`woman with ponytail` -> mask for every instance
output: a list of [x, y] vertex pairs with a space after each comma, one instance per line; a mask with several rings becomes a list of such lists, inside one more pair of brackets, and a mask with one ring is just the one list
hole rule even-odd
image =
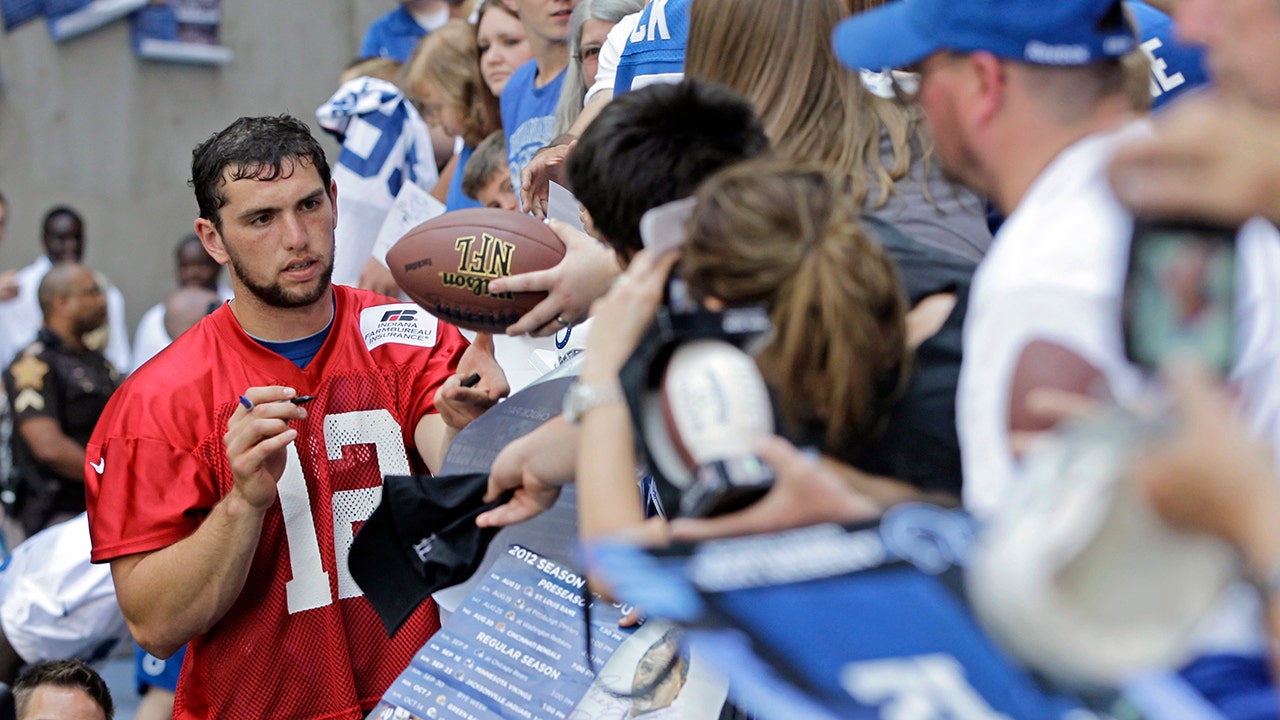
[[679, 269], [692, 291], [712, 306], [767, 305], [776, 333], [756, 357], [759, 367], [778, 397], [791, 439], [871, 475], [861, 489], [885, 502], [923, 492], [950, 499], [958, 495], [961, 479], [954, 419], [954, 391], [960, 360], [960, 336], [969, 271], [963, 260], [907, 240], [887, 224], [861, 218], [850, 194], [848, 175], [820, 165], [768, 160], [743, 162], [714, 175], [700, 187]]

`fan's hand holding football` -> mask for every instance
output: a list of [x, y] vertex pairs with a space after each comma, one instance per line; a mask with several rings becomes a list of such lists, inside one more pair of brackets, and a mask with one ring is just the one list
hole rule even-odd
[[565, 245], [564, 259], [552, 268], [495, 279], [489, 284], [493, 293], [547, 292], [548, 296], [506, 329], [508, 335], [524, 335], [544, 336], [553, 334], [563, 326], [580, 323], [588, 317], [591, 304], [608, 290], [611, 280], [620, 273], [616, 256], [611, 249], [594, 238], [558, 220], [549, 220], [548, 225]]
[[883, 509], [870, 498], [851, 489], [839, 473], [825, 467], [816, 459], [801, 452], [789, 442], [774, 435], [760, 439], [756, 447], [756, 454], [776, 471], [775, 483], [761, 499], [740, 511], [705, 519], [677, 518], [670, 522], [670, 534], [673, 540], [689, 542], [728, 537], [775, 532], [823, 523], [849, 523], [878, 517]]
[[632, 260], [628, 268], [612, 285], [607, 294], [592, 306], [593, 325], [584, 359], [582, 377], [616, 377], [652, 321], [662, 301], [667, 280], [679, 256], [678, 251], [670, 251], [656, 258], [646, 251], [640, 251]]
[[387, 252], [387, 263], [400, 289], [412, 300], [441, 320], [478, 332], [502, 332], [536, 307], [544, 307], [545, 292], [515, 292], [495, 290], [496, 281], [512, 276], [531, 275], [560, 266], [565, 257], [565, 244], [548, 225], [518, 212], [495, 208], [469, 208], [443, 214], [411, 229]]
[[[495, 357], [492, 337], [485, 333], [479, 333], [460, 359], [457, 373], [447, 379], [437, 390], [434, 401], [437, 410], [448, 427], [461, 430], [511, 392], [504, 372]], [[463, 381], [473, 375], [478, 375], [479, 379], [474, 386], [466, 387]]]
[[294, 388], [275, 386], [248, 388], [229, 420], [224, 441], [234, 483], [232, 490], [241, 496], [246, 503], [257, 510], [264, 511], [278, 498], [276, 485], [282, 476], [286, 462], [286, 446], [297, 437], [298, 431], [288, 426], [290, 421], [306, 419], [307, 413], [304, 407], [286, 401], [296, 396]]

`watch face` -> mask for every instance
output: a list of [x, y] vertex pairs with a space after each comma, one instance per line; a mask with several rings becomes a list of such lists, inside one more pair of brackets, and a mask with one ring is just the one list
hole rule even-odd
[[599, 403], [601, 398], [596, 388], [575, 382], [569, 389], [565, 396], [564, 403], [564, 415], [570, 424], [578, 424], [582, 416], [595, 405]]
[[568, 423], [576, 425], [585, 414], [596, 406], [604, 403], [624, 400], [624, 395], [619, 387], [612, 385], [597, 386], [576, 383], [570, 386], [564, 397], [563, 413]]

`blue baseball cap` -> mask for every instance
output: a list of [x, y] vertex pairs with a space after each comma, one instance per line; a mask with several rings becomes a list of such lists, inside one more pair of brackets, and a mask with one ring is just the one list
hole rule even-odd
[[1125, 55], [1136, 47], [1135, 37], [1122, 12], [1120, 0], [900, 0], [850, 17], [839, 24], [832, 36], [836, 54], [847, 67], [874, 70], [905, 67], [942, 50], [961, 52], [988, 51], [1000, 57], [1040, 65], [1079, 66]]

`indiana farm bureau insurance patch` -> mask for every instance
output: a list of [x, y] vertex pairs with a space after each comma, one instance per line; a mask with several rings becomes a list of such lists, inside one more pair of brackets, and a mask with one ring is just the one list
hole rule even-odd
[[362, 310], [360, 320], [361, 332], [367, 347], [371, 350], [386, 343], [394, 343], [425, 347], [433, 347], [436, 343], [438, 324], [438, 319], [427, 311], [411, 303], [403, 303], [370, 307]]

